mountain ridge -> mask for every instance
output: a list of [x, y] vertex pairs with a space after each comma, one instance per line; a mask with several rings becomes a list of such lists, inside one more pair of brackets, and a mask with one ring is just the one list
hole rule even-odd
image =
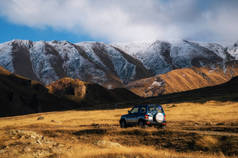
[[[87, 42], [76, 44], [64, 41], [49, 41], [51, 42], [40, 41], [34, 42], [26, 40], [15, 40], [13, 41], [7, 42], [0, 45], [0, 66], [2, 66], [11, 72], [14, 72], [32, 79], [36, 79], [47, 85], [53, 81], [65, 77], [78, 78], [85, 81], [90, 81], [104, 85], [105, 84], [109, 84], [121, 86], [125, 83], [145, 76], [152, 76], [137, 60], [123, 53], [124, 52], [111, 46], [97, 42]], [[19, 62], [22, 66], [17, 66]], [[29, 63], [26, 63], [21, 60], [23, 60]], [[134, 63], [139, 63], [138, 66]], [[139, 71], [142, 75], [138, 74]], [[20, 53], [21, 57], [18, 56]]]
[[[91, 82], [99, 84], [109, 89], [129, 87], [127, 86], [134, 82], [149, 78], [154, 78], [159, 75], [165, 75], [171, 71], [195, 67], [210, 69], [207, 71], [212, 71], [216, 69], [226, 72], [227, 67], [227, 63], [231, 63], [229, 67], [234, 67], [228, 76], [234, 76], [238, 70], [236, 68], [236, 63], [237, 59], [236, 54], [238, 44], [229, 47], [225, 47], [217, 43], [198, 42], [183, 40], [170, 42], [166, 41], [157, 41], [144, 43], [139, 47], [140, 43], [138, 44], [134, 43], [130, 44], [124, 44], [122, 48], [119, 44], [106, 44], [102, 42], [87, 42], [73, 43], [66, 41], [37, 41], [35, 42], [27, 40], [14, 40], [0, 44], [0, 66], [2, 66], [11, 72], [24, 76], [33, 80], [37, 80], [46, 85], [65, 77], [68, 77], [81, 80], [87, 82]], [[186, 82], [182, 82], [177, 86], [182, 86]], [[210, 85], [219, 84], [215, 82], [210, 84]], [[129, 52], [131, 49], [134, 53]], [[209, 83], [204, 85], [209, 86]]]

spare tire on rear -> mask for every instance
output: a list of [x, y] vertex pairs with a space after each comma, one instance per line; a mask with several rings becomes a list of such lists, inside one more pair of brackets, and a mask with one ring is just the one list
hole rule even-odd
[[164, 117], [163, 113], [157, 113], [155, 116], [155, 121], [159, 123], [162, 123], [164, 119]]

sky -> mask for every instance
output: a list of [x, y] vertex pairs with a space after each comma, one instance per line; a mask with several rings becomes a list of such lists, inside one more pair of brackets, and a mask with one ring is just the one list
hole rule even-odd
[[213, 42], [236, 42], [238, 39], [238, 0], [0, 0], [0, 43], [14, 39], [41, 40], [51, 41], [49, 40], [66, 40], [74, 43], [84, 41], [102, 41], [107, 43], [120, 42], [145, 41], [162, 40], [177, 40], [182, 39], [198, 41]]

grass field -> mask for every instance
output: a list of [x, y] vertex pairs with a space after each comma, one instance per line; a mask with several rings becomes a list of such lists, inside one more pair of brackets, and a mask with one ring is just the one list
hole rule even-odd
[[225, 157], [238, 157], [238, 103], [209, 101], [203, 104], [197, 103], [186, 103], [163, 105], [164, 109], [166, 113], [167, 125], [166, 129], [159, 129], [152, 127], [142, 129], [137, 127], [122, 129], [119, 126], [118, 121], [121, 115], [127, 113], [128, 109], [102, 110], [79, 111], [75, 110], [70, 111], [42, 113], [21, 116], [0, 118], [0, 157], [18, 157], [22, 158], [37, 157], [60, 157], [64, 158], [71, 157], [126, 157], [153, 157], [176, 158], [200, 157], [203, 158], [212, 157], [216, 158]]

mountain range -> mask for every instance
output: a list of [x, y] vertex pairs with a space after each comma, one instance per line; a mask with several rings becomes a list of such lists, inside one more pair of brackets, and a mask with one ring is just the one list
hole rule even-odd
[[[198, 42], [183, 40], [169, 42], [165, 41], [143, 42], [106, 44], [101, 42], [89, 42], [73, 43], [65, 41], [39, 41], [35, 42], [27, 40], [14, 40], [0, 44], [0, 65], [9, 71], [28, 78], [34, 80], [38, 81], [46, 85], [65, 77], [69, 77], [75, 79], [79, 79], [83, 81], [97, 83], [109, 89], [125, 87], [142, 96], [155, 96], [160, 94], [164, 94], [193, 89], [224, 83], [233, 77], [238, 75], [237, 63], [238, 57], [238, 42], [231, 46], [222, 46], [222, 44]], [[199, 77], [204, 79], [198, 81]]]

